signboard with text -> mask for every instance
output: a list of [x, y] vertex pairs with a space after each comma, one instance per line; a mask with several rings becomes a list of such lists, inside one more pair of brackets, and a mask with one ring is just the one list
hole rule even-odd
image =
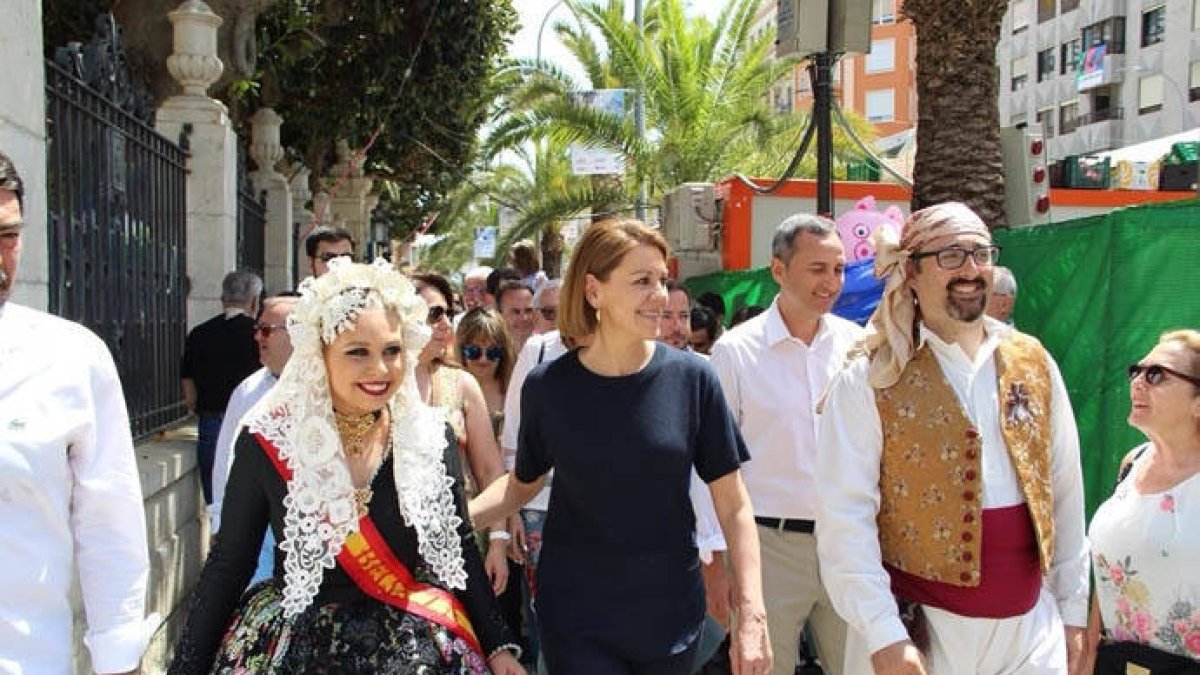
[[[625, 169], [624, 157], [621, 153], [608, 149], [572, 144], [569, 149], [572, 171], [576, 175], [599, 175], [622, 174]], [[572, 98], [577, 104], [584, 105], [617, 116], [625, 116], [625, 89], [609, 89], [572, 93]]]

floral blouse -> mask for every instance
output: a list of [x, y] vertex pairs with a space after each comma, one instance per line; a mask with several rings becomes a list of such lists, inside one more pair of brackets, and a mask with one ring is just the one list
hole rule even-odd
[[1147, 453], [1143, 453], [1135, 461], [1128, 477], [1119, 484], [1114, 493], [1097, 511], [1091, 523], [1090, 536], [1097, 589], [1103, 624], [1113, 640], [1139, 642], [1200, 661], [1200, 491], [1200, 474], [1196, 474], [1164, 492], [1143, 495], [1134, 487], [1134, 478]]

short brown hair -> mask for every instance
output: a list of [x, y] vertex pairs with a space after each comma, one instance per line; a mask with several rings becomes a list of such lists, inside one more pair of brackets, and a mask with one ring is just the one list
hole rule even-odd
[[606, 281], [614, 269], [620, 265], [627, 253], [641, 245], [652, 246], [662, 253], [664, 259], [670, 255], [666, 241], [659, 232], [634, 219], [611, 219], [596, 223], [587, 228], [574, 249], [561, 292], [558, 319], [558, 328], [563, 336], [574, 339], [579, 339], [592, 334], [597, 326], [596, 310], [586, 300], [586, 279], [589, 274], [601, 281]]

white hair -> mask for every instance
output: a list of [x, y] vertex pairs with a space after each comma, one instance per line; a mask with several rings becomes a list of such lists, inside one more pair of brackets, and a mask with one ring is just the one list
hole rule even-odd
[[533, 309], [540, 309], [543, 295], [547, 290], [559, 290], [562, 285], [562, 279], [551, 279], [545, 281], [538, 286], [533, 298]]
[[993, 279], [992, 292], [997, 294], [1011, 296], [1015, 298], [1017, 294], [1017, 283], [1013, 274], [1008, 268], [1001, 266], [995, 266], [993, 274]]

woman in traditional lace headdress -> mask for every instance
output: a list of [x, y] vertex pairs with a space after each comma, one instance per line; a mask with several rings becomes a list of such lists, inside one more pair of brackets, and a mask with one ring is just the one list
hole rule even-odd
[[[300, 673], [315, 672], [462, 675], [521, 675], [509, 634], [499, 616], [466, 520], [457, 447], [443, 411], [421, 402], [413, 372], [420, 351], [429, 338], [427, 308], [410, 283], [385, 263], [367, 266], [334, 259], [327, 274], [305, 280], [287, 326], [295, 349], [277, 384], [245, 418], [225, 496], [223, 525], [204, 569], [170, 673]], [[278, 542], [276, 576], [243, 592], [254, 570], [264, 531], [270, 525]]]
[[[411, 275], [417, 291], [429, 308], [427, 320], [432, 335], [419, 355], [415, 371], [416, 386], [422, 401], [445, 409], [451, 426], [454, 430], [463, 462], [466, 481], [465, 490], [469, 498], [503, 474], [502, 456], [494, 433], [488, 405], [477, 381], [455, 361], [453, 349], [454, 341], [452, 289], [445, 277], [430, 271]], [[508, 579], [507, 542], [510, 537], [504, 522], [500, 520], [480, 529], [489, 539], [484, 548], [485, 568], [496, 594], [504, 593]]]

